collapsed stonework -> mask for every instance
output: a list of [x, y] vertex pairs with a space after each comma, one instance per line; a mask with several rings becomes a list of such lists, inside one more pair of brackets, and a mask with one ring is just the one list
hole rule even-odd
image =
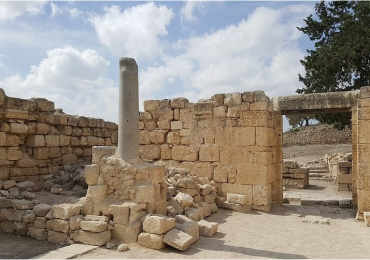
[[[281, 205], [283, 200], [282, 151], [282, 112], [290, 111], [286, 101], [271, 100], [261, 91], [237, 93], [217, 94], [206, 100], [191, 103], [185, 98], [144, 101], [144, 112], [139, 113], [137, 105], [137, 65], [133, 59], [120, 59], [120, 125], [118, 135], [116, 125], [107, 123], [110, 136], [103, 139], [103, 125], [82, 117], [56, 116], [54, 110], [48, 111], [56, 126], [49, 128], [59, 130], [51, 137], [37, 132], [37, 120], [43, 120], [43, 112], [37, 112], [33, 118], [36, 128], [27, 142], [29, 128], [19, 140], [25, 140], [25, 155], [35, 158], [39, 147], [46, 148], [50, 153], [51, 141], [55, 139], [55, 147], [61, 146], [61, 130], [69, 126], [73, 129], [68, 143], [63, 143], [65, 154], [57, 169], [73, 155], [80, 154], [80, 150], [71, 148], [73, 139], [79, 145], [84, 144], [85, 136], [96, 128], [100, 129], [102, 137], [91, 138], [88, 134], [85, 140], [94, 140], [103, 145], [89, 147], [92, 157], [91, 164], [85, 166], [84, 174], [88, 188], [86, 197], [77, 203], [53, 205], [39, 204], [32, 196], [13, 198], [1, 195], [0, 200], [0, 228], [7, 232], [19, 232], [39, 239], [57, 243], [80, 243], [100, 245], [137, 242], [143, 246], [160, 249], [167, 245], [184, 251], [201, 236], [211, 236], [217, 232], [217, 223], [207, 222], [204, 218], [222, 208], [245, 212], [253, 210], [269, 212], [273, 205]], [[369, 222], [370, 200], [366, 166], [370, 157], [367, 147], [370, 139], [366, 131], [370, 98], [370, 88], [363, 88], [360, 93], [357, 107], [352, 108], [354, 151], [352, 166], [352, 187], [358, 208], [358, 218]], [[347, 110], [357, 95], [350, 94], [351, 102], [341, 103], [342, 95], [336, 94], [333, 109]], [[46, 165], [48, 175], [50, 168], [47, 159], [36, 158], [47, 165], [37, 164], [38, 173]], [[307, 104], [298, 101], [299, 109], [310, 110]], [[11, 188], [6, 181], [6, 191], [18, 184], [12, 179]], [[17, 124], [24, 124], [25, 116], [16, 120]], [[5, 144], [12, 144], [6, 133]], [[314, 102], [315, 109], [320, 108], [320, 102]], [[111, 146], [117, 135], [117, 146]], [[326, 100], [325, 108], [330, 107], [330, 101]], [[3, 117], [13, 122], [9, 115]]]

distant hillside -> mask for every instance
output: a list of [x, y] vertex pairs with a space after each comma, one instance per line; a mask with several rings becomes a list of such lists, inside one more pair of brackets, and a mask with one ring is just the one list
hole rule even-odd
[[350, 128], [346, 128], [340, 131], [336, 129], [332, 126], [324, 124], [315, 125], [297, 128], [296, 130], [289, 130], [283, 134], [283, 146], [301, 145], [316, 144], [327, 144], [348, 143], [352, 143], [352, 132]]

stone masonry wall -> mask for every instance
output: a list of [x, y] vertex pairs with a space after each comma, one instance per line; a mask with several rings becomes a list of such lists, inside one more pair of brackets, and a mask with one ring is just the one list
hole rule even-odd
[[17, 181], [31, 180], [35, 183], [42, 182], [42, 176], [58, 172], [61, 166], [75, 163], [77, 159], [91, 157], [91, 147], [102, 145], [108, 146], [117, 144], [117, 124], [110, 122], [105, 122], [104, 120], [64, 114], [61, 109], [54, 109], [54, 103], [42, 98], [35, 98], [28, 100], [10, 97], [6, 96], [4, 91], [0, 88], [0, 181], [9, 179]]
[[346, 128], [342, 130], [336, 130], [333, 126], [322, 124], [318, 125], [314, 125], [296, 129], [299, 131], [288, 131], [283, 134], [283, 146], [301, 145], [318, 144], [327, 144], [348, 143], [352, 143], [352, 133], [351, 128]]
[[229, 193], [235, 193], [248, 196], [248, 203], [251, 203], [253, 208], [258, 210], [269, 211], [272, 203], [281, 203], [282, 199], [281, 169], [282, 121], [281, 114], [273, 111], [270, 99], [261, 91], [225, 94], [217, 94], [208, 100], [201, 100], [196, 103], [190, 103], [186, 98], [177, 98], [170, 100], [150, 100], [144, 102], [144, 112], [140, 112], [140, 153], [142, 158], [169, 166], [178, 166], [186, 169], [198, 177], [205, 177], [215, 181], [218, 185], [218, 195], [224, 197]]

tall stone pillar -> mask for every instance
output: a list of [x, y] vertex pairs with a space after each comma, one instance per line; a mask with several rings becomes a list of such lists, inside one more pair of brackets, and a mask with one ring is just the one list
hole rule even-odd
[[120, 59], [119, 64], [120, 73], [119, 90], [119, 116], [118, 139], [118, 156], [123, 160], [129, 162], [136, 162], [139, 158], [139, 109], [138, 86], [138, 67], [134, 59], [125, 57]]

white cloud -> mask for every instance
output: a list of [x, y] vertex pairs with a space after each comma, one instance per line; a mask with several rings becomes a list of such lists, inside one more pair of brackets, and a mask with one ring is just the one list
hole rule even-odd
[[54, 49], [47, 52], [47, 57], [41, 61], [38, 65], [33, 65], [29, 74], [24, 80], [18, 75], [6, 78], [3, 82], [3, 87], [7, 95], [23, 98], [42, 97], [46, 98], [55, 102], [56, 107], [62, 108], [68, 113], [97, 117], [112, 121], [117, 121], [118, 103], [117, 92], [118, 94], [118, 88], [114, 86], [113, 81], [106, 76], [110, 63], [94, 50], [88, 49], [81, 51], [69, 46], [65, 46], [67, 47]]
[[152, 58], [162, 53], [162, 49], [160, 37], [168, 34], [166, 29], [174, 15], [172, 10], [163, 5], [156, 5], [152, 2], [144, 4], [138, 5], [131, 8], [125, 9], [122, 13], [120, 7], [114, 5], [109, 7], [105, 7], [105, 15], [94, 15], [90, 18], [90, 22], [94, 27], [101, 43], [105, 45], [116, 54], [122, 56], [129, 56], [136, 59], [141, 58]]
[[51, 17], [54, 17], [55, 16], [63, 13], [63, 10], [59, 8], [56, 4], [52, 3], [50, 3], [51, 13]]
[[195, 21], [198, 19], [194, 14], [196, 11], [202, 13], [206, 12], [205, 11], [205, 7], [203, 2], [192, 1], [188, 1], [184, 3], [180, 11], [181, 19], [186, 21], [191, 22]]
[[82, 13], [84, 13], [76, 8], [70, 8], [72, 9], [68, 9], [68, 13], [69, 12], [71, 18], [74, 18], [82, 14]]
[[44, 12], [43, 8], [46, 3], [46, 1], [38, 1], [34, 2], [28, 1], [23, 2], [17, 1], [0, 1], [0, 22], [2, 21], [13, 20], [19, 16], [20, 16], [26, 13], [32, 15], [36, 15]]
[[[293, 94], [298, 86], [298, 73], [304, 71], [299, 61], [304, 55], [298, 46], [298, 40], [303, 34], [295, 28], [302, 25], [302, 18], [312, 12], [311, 8], [303, 4], [275, 10], [263, 7], [257, 9], [246, 19], [237, 24], [228, 26], [211, 33], [178, 41], [174, 46], [183, 53], [177, 56], [167, 57], [165, 65], [157, 67], [149, 67], [142, 72], [141, 86], [153, 95], [157, 91], [173, 90], [172, 97], [182, 93], [190, 95], [189, 100], [193, 98], [200, 99], [209, 98], [216, 93], [225, 93], [259, 90], [263, 90], [271, 97], [278, 95]], [[170, 84], [175, 79], [179, 79], [182, 83], [183, 91], [173, 91], [174, 85]]]
[[5, 66], [2, 60], [3, 55], [0, 54], [0, 67], [5, 67]]

